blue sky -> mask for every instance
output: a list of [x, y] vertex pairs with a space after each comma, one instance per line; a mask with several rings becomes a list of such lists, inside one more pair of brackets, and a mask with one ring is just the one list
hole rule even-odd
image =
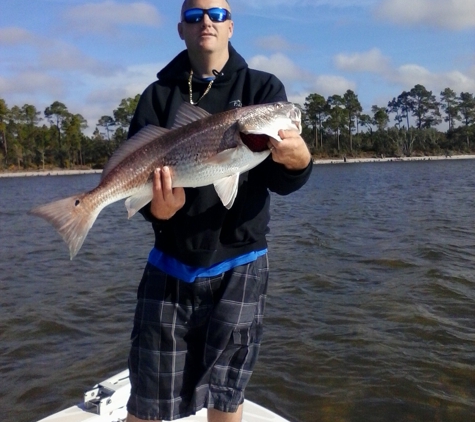
[[[463, 91], [475, 93], [475, 0], [231, 0], [235, 29], [232, 43], [248, 62], [250, 66], [274, 73], [284, 82], [290, 100], [302, 104], [309, 93], [318, 93], [326, 97], [333, 94], [343, 94], [348, 88], [356, 92], [365, 111], [369, 113], [372, 105], [386, 106], [390, 99], [420, 83], [437, 95], [447, 86], [459, 93]], [[179, 18], [180, 0], [145, 1], [123, 0], [3, 0], [0, 10], [0, 96], [9, 106], [31, 104], [42, 111], [55, 100], [63, 102], [72, 113], [80, 113], [87, 119], [90, 131], [94, 130], [97, 120], [104, 115], [111, 115], [122, 99], [139, 93], [156, 78], [156, 73], [185, 46], [177, 34], [176, 25]]]

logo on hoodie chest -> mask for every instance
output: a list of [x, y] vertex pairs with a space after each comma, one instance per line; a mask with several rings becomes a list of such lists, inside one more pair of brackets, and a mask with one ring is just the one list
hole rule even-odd
[[230, 105], [234, 108], [240, 108], [242, 107], [242, 103], [240, 99], [236, 100], [234, 100], [229, 102]]

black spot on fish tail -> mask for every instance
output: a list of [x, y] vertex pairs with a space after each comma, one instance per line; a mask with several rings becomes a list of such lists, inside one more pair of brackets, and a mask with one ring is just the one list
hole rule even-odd
[[36, 207], [28, 213], [42, 218], [48, 222], [57, 230], [69, 247], [71, 260], [75, 256], [81, 247], [89, 231], [101, 210], [105, 205], [101, 204], [91, 210], [87, 207], [79, 206], [88, 194], [84, 193], [66, 198], [47, 204]]

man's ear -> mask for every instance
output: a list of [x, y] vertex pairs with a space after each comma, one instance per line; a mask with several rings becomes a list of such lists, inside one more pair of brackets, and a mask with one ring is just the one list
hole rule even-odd
[[180, 21], [177, 26], [178, 33], [180, 37], [183, 41], [184, 38], [183, 33], [183, 25]]

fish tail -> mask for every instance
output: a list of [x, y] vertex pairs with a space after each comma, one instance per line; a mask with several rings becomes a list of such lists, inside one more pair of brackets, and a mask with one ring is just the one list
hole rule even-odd
[[95, 208], [86, 199], [88, 193], [83, 193], [78, 195], [73, 196], [33, 208], [29, 214], [43, 218], [52, 225], [57, 230], [69, 247], [70, 255], [70, 259], [72, 260], [81, 247], [90, 229], [94, 223], [99, 213], [103, 207]]

